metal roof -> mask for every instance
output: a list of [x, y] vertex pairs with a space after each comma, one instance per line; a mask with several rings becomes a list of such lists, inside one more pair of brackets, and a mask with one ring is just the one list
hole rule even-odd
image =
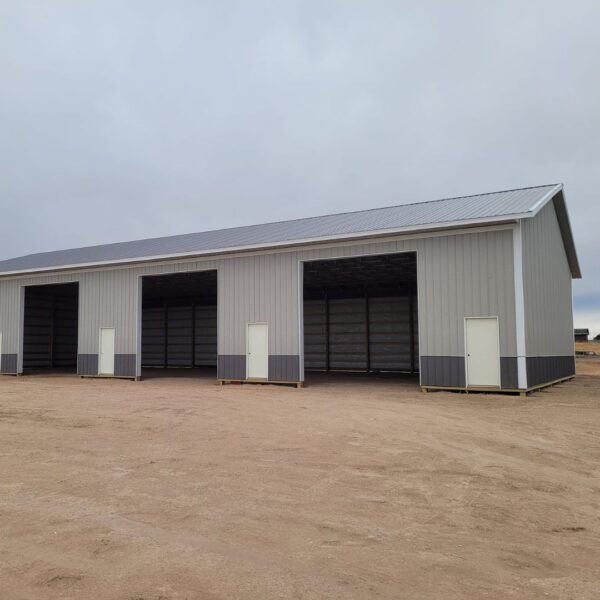
[[507, 221], [533, 216], [539, 208], [562, 190], [561, 184], [534, 187], [387, 207], [382, 208], [210, 231], [41, 253], [0, 261], [0, 275], [54, 270], [176, 257], [209, 254], [338, 239], [365, 237], [422, 230], [438, 229]]

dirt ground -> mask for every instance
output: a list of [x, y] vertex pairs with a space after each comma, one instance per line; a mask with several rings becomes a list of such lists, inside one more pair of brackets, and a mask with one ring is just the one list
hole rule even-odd
[[575, 342], [575, 350], [582, 352], [593, 352], [600, 355], [600, 342], [592, 341], [587, 342]]
[[0, 599], [201, 600], [340, 599], [596, 599], [600, 597], [600, 360], [582, 359], [577, 380], [525, 398], [494, 395], [420, 392], [414, 383], [358, 378], [320, 378], [304, 390], [273, 386], [215, 386], [210, 379], [160, 378], [137, 383], [58, 376], [0, 377]]

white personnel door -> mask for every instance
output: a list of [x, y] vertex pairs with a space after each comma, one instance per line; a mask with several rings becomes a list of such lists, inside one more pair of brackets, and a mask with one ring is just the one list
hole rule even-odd
[[500, 387], [500, 368], [498, 319], [494, 317], [489, 318], [466, 318], [465, 323], [466, 330], [465, 339], [466, 344], [467, 386], [479, 386]]
[[101, 328], [100, 331], [99, 367], [99, 375], [114, 375], [115, 349], [115, 328]]
[[253, 324], [248, 324], [247, 335], [247, 378], [260, 379], [268, 379], [268, 324], [264, 323], [257, 323]]

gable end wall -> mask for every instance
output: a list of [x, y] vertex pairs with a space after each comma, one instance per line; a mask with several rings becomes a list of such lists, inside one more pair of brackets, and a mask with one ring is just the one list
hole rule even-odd
[[527, 372], [527, 382], [530, 387], [575, 374], [573, 335], [572, 278], [553, 202], [549, 202], [534, 218], [524, 220], [522, 224], [524, 296], [525, 308], [525, 329]]

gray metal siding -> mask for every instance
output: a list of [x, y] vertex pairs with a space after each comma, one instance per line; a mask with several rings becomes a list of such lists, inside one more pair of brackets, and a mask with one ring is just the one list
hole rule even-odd
[[99, 360], [98, 354], [79, 354], [78, 359], [77, 372], [79, 375], [94, 376], [98, 374], [98, 370]]
[[136, 377], [136, 354], [115, 354], [114, 373], [115, 377]]
[[17, 353], [11, 354], [3, 353], [0, 360], [0, 373], [5, 374], [17, 374]]
[[75, 366], [77, 353], [77, 300], [69, 298], [57, 298], [33, 297], [26, 300], [25, 308], [24, 337], [23, 349], [24, 353], [23, 368], [70, 367]]
[[554, 206], [552, 202], [542, 209], [535, 218], [524, 220], [522, 224], [524, 294], [525, 304], [525, 313], [526, 353], [528, 357], [544, 356], [548, 357], [565, 356], [574, 356], [573, 335], [572, 290], [572, 278]]
[[300, 359], [298, 355], [290, 355], [286, 356], [276, 355], [270, 355], [268, 359], [268, 367], [269, 379], [275, 381], [300, 381], [300, 368], [299, 370]]
[[422, 356], [420, 361], [421, 377], [421, 384], [425, 386], [456, 387], [460, 388], [465, 387], [465, 359], [461, 356]]
[[518, 380], [518, 366], [516, 357], [501, 357], [500, 361], [501, 377], [501, 387], [504, 389], [519, 389]]
[[516, 356], [512, 232], [510, 226], [482, 231], [392, 237], [375, 241], [321, 244], [296, 250], [265, 251], [215, 259], [193, 259], [18, 278], [0, 278], [0, 329], [3, 333], [3, 352], [10, 354], [18, 352], [19, 288], [23, 285], [79, 281], [80, 316], [78, 354], [98, 354], [99, 327], [116, 327], [116, 354], [136, 354], [137, 333], [138, 276], [186, 271], [218, 269], [218, 349], [220, 370], [227, 356], [235, 357], [235, 372], [242, 373], [240, 357], [246, 358], [246, 323], [269, 322], [269, 352], [271, 356], [298, 356], [301, 352], [301, 288], [299, 284], [299, 261], [417, 250], [420, 350], [424, 356], [464, 356], [464, 316], [499, 315], [501, 356]]
[[[466, 387], [466, 378], [465, 361], [464, 357], [457, 357], [421, 356], [421, 381], [422, 385], [446, 387], [453, 387], [462, 388]], [[517, 361], [516, 357], [500, 357], [501, 384], [501, 389], [508, 390], [518, 389], [518, 384]]]
[[236, 379], [240, 380], [246, 378], [246, 355], [219, 355], [217, 362], [217, 377], [221, 379]]
[[547, 356], [527, 357], [528, 386], [530, 387], [569, 377], [575, 374], [575, 358], [572, 354], [571, 356]]
[[143, 309], [142, 320], [142, 367], [175, 367], [216, 366], [217, 358], [217, 306], [199, 305], [194, 307], [191, 303], [187, 306], [153, 307]]
[[[409, 297], [376, 297], [341, 300], [313, 300], [304, 302], [304, 328], [305, 368], [310, 369], [319, 369], [366, 370], [412, 370], [411, 341], [411, 318]], [[415, 338], [414, 355], [418, 358], [418, 327], [415, 322], [414, 331]], [[327, 359], [327, 350], [329, 346], [329, 365]], [[416, 302], [412, 312], [417, 313]], [[327, 321], [329, 321], [329, 331], [327, 331]], [[327, 309], [330, 315], [327, 320]]]

